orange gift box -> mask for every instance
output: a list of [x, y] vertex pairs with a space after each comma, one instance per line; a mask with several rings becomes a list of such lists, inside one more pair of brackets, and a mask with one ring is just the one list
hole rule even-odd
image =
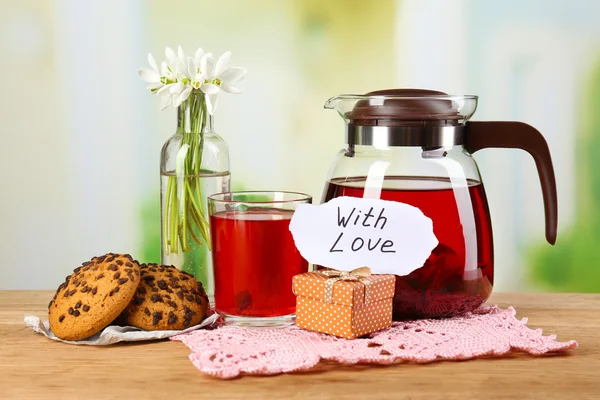
[[297, 297], [296, 306], [296, 325], [301, 328], [333, 335], [344, 338], [353, 339], [391, 326], [395, 279], [395, 275], [375, 275], [361, 276], [352, 275], [355, 270], [349, 273], [332, 270], [324, 270], [317, 272], [310, 272], [297, 275], [293, 277], [293, 290]]

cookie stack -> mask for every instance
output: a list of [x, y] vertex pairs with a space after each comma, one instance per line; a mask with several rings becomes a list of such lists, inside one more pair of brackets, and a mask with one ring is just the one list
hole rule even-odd
[[140, 264], [129, 255], [110, 253], [100, 257], [95, 257], [74, 270], [59, 287], [48, 306], [50, 328], [57, 337], [67, 340], [82, 340], [97, 333], [113, 322], [136, 327], [146, 330], [180, 330], [197, 324], [205, 318], [208, 306], [208, 300], [201, 283], [192, 276], [171, 266], [162, 266], [155, 264]]

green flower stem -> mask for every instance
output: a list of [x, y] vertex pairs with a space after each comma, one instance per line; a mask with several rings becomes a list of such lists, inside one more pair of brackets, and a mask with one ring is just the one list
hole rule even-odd
[[[163, 220], [162, 228], [163, 232], [162, 231], [162, 236], [165, 240], [165, 249], [169, 249], [171, 244], [169, 230], [169, 226], [168, 222], [170, 217], [169, 212], [169, 207], [165, 206], [163, 210], [162, 220]], [[170, 177], [168, 180], [166, 192], [166, 199], [170, 199], [173, 186], [173, 181]]]
[[201, 241], [198, 238], [193, 231], [193, 229], [188, 219], [187, 224], [187, 225], [186, 225], [189, 231], [192, 238], [198, 245], [202, 245]]
[[[178, 210], [177, 193], [176, 189], [173, 188], [168, 202], [169, 204], [170, 214], [171, 214], [169, 219], [168, 224], [170, 223], [170, 241], [171, 247], [170, 249], [172, 253], [178, 253], [178, 234], [177, 236], [178, 228], [177, 229], [178, 221]], [[176, 188], [176, 180], [172, 177], [171, 179], [175, 181], [173, 186]]]
[[202, 199], [201, 176], [202, 155], [204, 144], [204, 133], [207, 127], [208, 117], [204, 95], [200, 92], [195, 91], [180, 105], [179, 116], [179, 134], [183, 135], [179, 146], [189, 145], [183, 164], [184, 176], [182, 182], [183, 190], [178, 190], [177, 176], [169, 176], [166, 191], [166, 202], [163, 218], [165, 222], [163, 228], [166, 253], [179, 253], [179, 244], [183, 252], [191, 251], [188, 245], [188, 237], [200, 245], [207, 244], [209, 251], [211, 247], [210, 240], [209, 224], [206, 217]]

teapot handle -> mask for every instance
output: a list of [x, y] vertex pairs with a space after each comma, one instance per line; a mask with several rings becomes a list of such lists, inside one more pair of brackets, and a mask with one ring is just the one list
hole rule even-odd
[[534, 158], [541, 184], [544, 203], [546, 238], [549, 243], [555, 245], [557, 233], [557, 194], [554, 170], [547, 142], [539, 131], [530, 125], [520, 122], [498, 122], [492, 121], [480, 122], [476, 121], [466, 123], [466, 135], [465, 146], [466, 150], [472, 153], [485, 148], [518, 148], [526, 151]]

